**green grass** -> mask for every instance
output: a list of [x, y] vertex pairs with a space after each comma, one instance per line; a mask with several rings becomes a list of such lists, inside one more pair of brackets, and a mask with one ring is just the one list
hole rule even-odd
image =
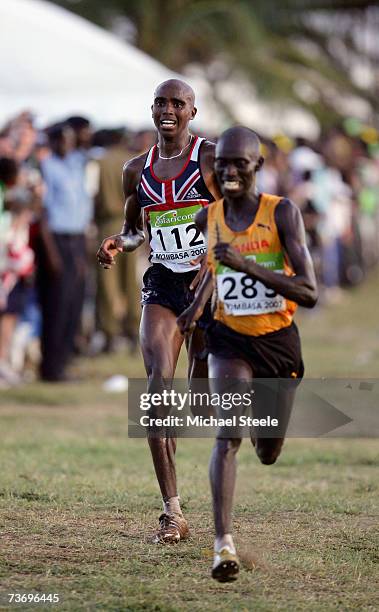
[[[155, 611], [240, 610], [263, 611], [286, 610], [377, 610], [378, 606], [375, 566], [378, 557], [377, 520], [379, 450], [376, 439], [288, 439], [278, 464], [269, 467], [260, 465], [246, 440], [240, 450], [234, 518], [234, 531], [244, 567], [237, 583], [221, 585], [208, 578], [212, 557], [213, 533], [207, 467], [212, 440], [179, 440], [177, 459], [181, 498], [192, 532], [191, 540], [174, 547], [153, 546], [150, 541], [161, 507], [146, 440], [127, 439], [126, 397], [104, 393], [100, 383], [112, 373], [126, 373], [131, 377], [143, 377], [142, 360], [123, 356], [80, 361], [74, 368], [87, 379], [79, 385], [45, 385], [38, 383], [2, 394], [0, 401], [1, 446], [0, 451], [0, 609], [8, 609], [3, 596], [9, 592], [60, 593], [59, 610]], [[378, 279], [373, 277], [362, 287], [348, 294], [343, 304], [298, 316], [308, 376], [375, 377], [379, 369], [379, 350], [376, 300]], [[180, 359], [179, 375], [185, 376], [185, 358]]]
[[3, 408], [2, 474], [0, 494], [2, 550], [0, 576], [4, 591], [60, 592], [63, 610], [200, 610], [205, 608], [233, 610], [320, 609], [370, 609], [375, 597], [374, 566], [376, 551], [374, 538], [377, 486], [375, 463], [378, 459], [377, 444], [371, 440], [289, 440], [278, 466], [270, 468], [259, 465], [246, 440], [240, 453], [234, 528], [244, 566], [240, 580], [234, 585], [217, 585], [209, 580], [212, 543], [211, 512], [207, 479], [207, 463], [211, 446], [211, 440], [180, 440], [178, 459], [183, 504], [193, 532], [191, 540], [178, 546], [166, 548], [153, 546], [148, 540], [155, 527], [160, 505], [145, 441], [127, 439], [127, 427], [123, 410], [112, 407], [110, 414], [99, 408], [55, 408], [46, 414], [49, 409]]
[[376, 270], [364, 285], [345, 292], [340, 304], [308, 311], [302, 310], [297, 320], [299, 325], [303, 342], [303, 349], [307, 375], [313, 378], [321, 376], [336, 377], [379, 378], [379, 330], [378, 307], [378, 290], [379, 274]]

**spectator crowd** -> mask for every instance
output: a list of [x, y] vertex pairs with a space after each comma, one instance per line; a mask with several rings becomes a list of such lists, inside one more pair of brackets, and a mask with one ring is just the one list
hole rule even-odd
[[[94, 131], [88, 119], [74, 115], [41, 131], [36, 129], [33, 116], [25, 111], [0, 128], [0, 389], [16, 385], [35, 375], [48, 382], [67, 381], [69, 361], [76, 352], [94, 353], [113, 351], [123, 342], [128, 343], [131, 351], [136, 348], [140, 310], [139, 303], [139, 287], [147, 250], [142, 249], [119, 260], [117, 266], [106, 272], [97, 267], [95, 257], [98, 242], [105, 236], [119, 232], [122, 226], [124, 205], [121, 181], [121, 169], [126, 160], [149, 149], [155, 142], [155, 131], [132, 133], [122, 128]], [[302, 138], [293, 140], [282, 134], [270, 140], [260, 134], [265, 162], [259, 178], [259, 190], [290, 197], [302, 211], [309, 245], [316, 268], [321, 292], [320, 306], [342, 300], [346, 288], [359, 284], [379, 259], [379, 135], [376, 129], [349, 118], [342, 125], [322, 134], [317, 141], [309, 142]]]

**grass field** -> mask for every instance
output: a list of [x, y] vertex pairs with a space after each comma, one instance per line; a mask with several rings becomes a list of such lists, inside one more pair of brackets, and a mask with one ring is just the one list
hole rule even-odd
[[[146, 442], [127, 438], [126, 397], [107, 394], [100, 389], [102, 380], [115, 372], [134, 377], [143, 377], [142, 360], [125, 356], [80, 361], [74, 368], [87, 377], [82, 384], [53, 386], [35, 383], [21, 389], [3, 392], [0, 398], [1, 447], [0, 452], [0, 609], [8, 609], [5, 595], [9, 592], [60, 593], [60, 610], [255, 610], [375, 610], [379, 608], [376, 565], [378, 554], [378, 441], [371, 439], [346, 439], [288, 440], [282, 456], [276, 466], [260, 466], [246, 440], [240, 450], [234, 521], [234, 529], [244, 567], [237, 583], [221, 585], [209, 579], [213, 539], [207, 468], [212, 440], [180, 440], [178, 447], [178, 471], [183, 506], [192, 529], [192, 539], [175, 547], [153, 546], [148, 539], [155, 527], [161, 507]], [[377, 314], [377, 275], [362, 287], [349, 293], [342, 304], [312, 313], [302, 313], [298, 319], [301, 328], [308, 376], [377, 377], [379, 369], [379, 326]], [[185, 375], [185, 359], [180, 360], [179, 373]]]

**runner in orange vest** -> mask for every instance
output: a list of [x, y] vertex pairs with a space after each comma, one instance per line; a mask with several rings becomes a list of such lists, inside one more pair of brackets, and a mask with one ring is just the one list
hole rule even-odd
[[[216, 146], [215, 172], [223, 197], [198, 213], [196, 220], [198, 228], [208, 235], [208, 269], [194, 301], [178, 319], [179, 328], [184, 333], [189, 332], [199, 317], [208, 298], [214, 292], [214, 323], [207, 329], [208, 363], [211, 392], [222, 395], [227, 390], [245, 391], [252, 388], [254, 379], [261, 378], [300, 380], [304, 373], [299, 335], [293, 316], [298, 304], [308, 308], [313, 307], [318, 299], [313, 265], [306, 245], [304, 227], [299, 209], [291, 201], [280, 197], [256, 192], [256, 174], [263, 164], [258, 136], [246, 127], [235, 127], [224, 132]], [[236, 455], [241, 442], [241, 434], [238, 428], [233, 431], [220, 427], [210, 463], [210, 474], [216, 535], [212, 576], [219, 581], [235, 580], [239, 570], [239, 564], [231, 532], [231, 516], [236, 474]], [[251, 429], [250, 435], [260, 461], [267, 465], [274, 463], [280, 453], [295, 394], [295, 384], [279, 384], [276, 401], [280, 408], [280, 434], [276, 437], [266, 437]], [[269, 409], [269, 392], [256, 383], [252, 414], [261, 407]], [[219, 417], [226, 417], [220, 406]]]

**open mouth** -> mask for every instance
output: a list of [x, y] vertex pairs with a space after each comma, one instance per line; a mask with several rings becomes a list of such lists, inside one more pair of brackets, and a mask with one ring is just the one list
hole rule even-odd
[[235, 191], [239, 189], [240, 188], [240, 184], [239, 181], [224, 181], [223, 184], [224, 189], [230, 191]]
[[176, 124], [177, 123], [173, 120], [161, 120], [160, 123], [161, 126], [164, 127], [174, 127]]

